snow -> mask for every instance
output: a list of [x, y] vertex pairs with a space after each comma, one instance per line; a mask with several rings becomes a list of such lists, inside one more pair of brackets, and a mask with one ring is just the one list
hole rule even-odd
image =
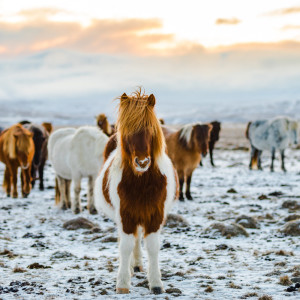
[[[164, 227], [161, 238], [160, 265], [165, 289], [176, 288], [182, 292], [177, 299], [239, 299], [249, 293], [257, 293], [251, 300], [267, 294], [275, 299], [299, 299], [299, 292], [289, 293], [285, 291], [286, 287], [278, 284], [280, 276], [287, 275], [291, 278], [296, 266], [300, 267], [300, 248], [299, 237], [285, 236], [278, 231], [285, 223], [283, 219], [290, 214], [287, 208], [282, 208], [282, 203], [287, 200], [299, 200], [300, 196], [299, 150], [287, 150], [286, 161], [287, 174], [280, 171], [280, 162], [276, 161], [274, 174], [269, 172], [270, 154], [263, 155], [263, 171], [248, 170], [249, 152], [218, 147], [215, 151], [216, 168], [210, 167], [208, 158], [204, 159], [204, 167], [197, 168], [193, 175], [191, 192], [195, 200], [175, 203], [171, 213], [179, 214], [189, 222], [189, 228], [174, 228]], [[162, 299], [176, 298], [176, 294], [151, 295], [148, 289], [142, 286], [146, 276], [144, 272], [135, 274], [132, 278], [132, 287], [129, 295], [115, 295], [116, 274], [118, 265], [118, 251], [117, 242], [104, 242], [105, 238], [117, 237], [115, 224], [103, 215], [89, 215], [86, 208], [80, 215], [99, 225], [101, 232], [93, 233], [86, 229], [71, 231], [63, 229], [64, 222], [76, 217], [71, 211], [61, 211], [54, 205], [54, 172], [49, 162], [46, 167], [45, 182], [46, 189], [42, 192], [35, 188], [27, 199], [15, 199], [7, 198], [4, 192], [0, 191], [0, 253], [7, 249], [17, 256], [12, 258], [0, 254], [0, 286], [11, 288], [16, 280], [26, 285], [18, 288], [18, 292], [1, 293], [0, 299], [60, 299], [64, 298], [91, 299]], [[228, 238], [203, 232], [213, 222], [232, 223], [238, 216], [243, 214], [257, 218], [261, 229], [246, 229], [250, 237], [241, 236]], [[74, 256], [61, 259], [50, 258], [57, 251], [71, 252]], [[82, 181], [82, 204], [86, 206], [87, 181]], [[40, 269], [30, 269], [26, 267], [33, 263], [38, 263], [52, 268]], [[13, 273], [15, 267], [23, 268], [27, 271], [23, 273]], [[282, 196], [268, 196], [273, 191], [283, 192]], [[0, 179], [3, 175], [4, 165], [0, 164]], [[266, 194], [268, 199], [258, 200], [258, 196]], [[208, 285], [214, 289], [211, 293], [205, 291]], [[275, 254], [281, 250], [285, 250], [287, 255]], [[232, 187], [238, 193], [227, 193]], [[144, 267], [146, 267], [146, 254], [144, 253]], [[28, 232], [32, 237], [24, 237]]]

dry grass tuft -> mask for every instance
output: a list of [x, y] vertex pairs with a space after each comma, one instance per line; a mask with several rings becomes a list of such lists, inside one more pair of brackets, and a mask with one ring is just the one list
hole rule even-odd
[[207, 286], [207, 287], [204, 291], [208, 293], [210, 293], [214, 291], [214, 290], [211, 286]]
[[274, 299], [270, 296], [268, 295], [264, 295], [260, 297], [259, 296], [258, 300], [272, 300]]
[[286, 286], [289, 286], [291, 283], [292, 285], [292, 283], [288, 275], [284, 275], [286, 276], [281, 276], [279, 280], [279, 284]]

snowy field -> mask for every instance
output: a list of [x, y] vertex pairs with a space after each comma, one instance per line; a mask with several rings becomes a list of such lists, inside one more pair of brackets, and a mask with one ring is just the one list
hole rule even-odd
[[[286, 293], [287, 286], [280, 284], [280, 280], [283, 276], [300, 277], [300, 246], [299, 237], [287, 236], [280, 232], [286, 222], [285, 218], [292, 214], [296, 214], [295, 206], [286, 207], [290, 200], [300, 202], [300, 150], [288, 150], [286, 162], [287, 174], [280, 171], [280, 162], [276, 160], [274, 173], [269, 172], [270, 157], [266, 152], [263, 156], [263, 171], [248, 171], [249, 152], [242, 150], [233, 150], [228, 147], [219, 147], [215, 152], [216, 169], [210, 166], [208, 158], [204, 159], [204, 167], [198, 169], [194, 172], [191, 189], [194, 201], [176, 202], [171, 213], [181, 215], [189, 225], [180, 223], [176, 227], [169, 225], [164, 227], [161, 238], [160, 263], [163, 281], [166, 293], [158, 296], [149, 294], [145, 272], [137, 273], [132, 277], [132, 286], [130, 295], [116, 295], [115, 290], [118, 256], [117, 233], [113, 222], [101, 215], [89, 215], [86, 209], [79, 215], [88, 219], [98, 225], [100, 230], [79, 229], [71, 231], [63, 228], [64, 222], [75, 218], [71, 211], [60, 211], [54, 204], [54, 174], [50, 164], [46, 168], [45, 191], [41, 192], [35, 188], [27, 199], [8, 199], [2, 190], [0, 194], [0, 299], [188, 299], [257, 299], [265, 295], [273, 297], [268, 299], [299, 299], [300, 292]], [[213, 223], [231, 224], [241, 215], [252, 217], [257, 221], [257, 229], [246, 228], [247, 236], [223, 236], [215, 231], [205, 231]], [[86, 191], [87, 181], [82, 182], [82, 205], [86, 206]], [[4, 165], [0, 164], [0, 181], [3, 177]], [[144, 267], [146, 267], [146, 256], [144, 252]]]

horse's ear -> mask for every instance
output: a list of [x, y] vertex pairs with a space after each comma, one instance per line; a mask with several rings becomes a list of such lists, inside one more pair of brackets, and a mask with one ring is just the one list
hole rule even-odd
[[29, 132], [25, 134], [29, 137], [33, 137], [33, 133], [31, 132]]
[[153, 106], [154, 107], [156, 102], [155, 97], [152, 93], [148, 98], [148, 101], [149, 105]]
[[127, 100], [128, 98], [127, 94], [126, 93], [122, 93], [124, 94], [122, 95], [120, 100], [122, 101], [120, 102]]

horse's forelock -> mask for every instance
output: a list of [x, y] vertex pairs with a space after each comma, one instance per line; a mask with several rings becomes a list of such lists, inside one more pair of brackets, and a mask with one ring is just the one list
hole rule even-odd
[[[130, 136], [134, 134], [144, 130], [148, 130], [153, 137], [153, 153], [155, 157], [160, 154], [164, 151], [165, 145], [164, 138], [161, 127], [159, 121], [156, 116], [154, 109], [154, 99], [148, 102], [148, 95], [142, 94], [140, 88], [130, 96], [124, 94], [118, 99], [120, 100], [118, 113], [118, 117], [116, 125], [118, 131], [120, 136]], [[153, 94], [151, 98], [154, 98]]]

